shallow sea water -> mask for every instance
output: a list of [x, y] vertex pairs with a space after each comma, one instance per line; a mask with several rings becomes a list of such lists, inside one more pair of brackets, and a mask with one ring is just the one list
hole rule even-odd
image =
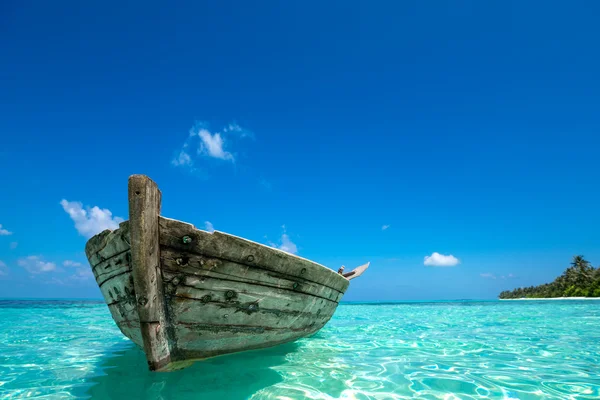
[[186, 369], [170, 373], [151, 373], [147, 371], [144, 353], [120, 333], [103, 302], [89, 301], [32, 301], [0, 300], [0, 399], [33, 398], [61, 399], [80, 398], [107, 399], [420, 399], [600, 399], [600, 301], [423, 302], [386, 304], [341, 304], [328, 324], [314, 336], [274, 348], [247, 352], [206, 360]]

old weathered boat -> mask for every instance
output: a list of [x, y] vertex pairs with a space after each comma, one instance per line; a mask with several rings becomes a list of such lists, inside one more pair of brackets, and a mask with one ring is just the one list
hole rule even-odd
[[129, 221], [122, 222], [117, 230], [106, 230], [90, 239], [86, 245], [86, 254], [96, 279], [113, 318], [121, 332], [144, 350], [151, 371], [166, 371], [186, 367], [194, 361], [223, 354], [272, 346], [290, 341], [315, 333], [328, 322], [349, 285], [349, 281], [363, 273], [368, 263], [346, 274], [338, 273], [321, 265], [288, 253], [225, 233], [199, 230], [190, 224], [160, 216], [161, 194], [156, 184], [145, 175], [134, 175], [129, 178]]

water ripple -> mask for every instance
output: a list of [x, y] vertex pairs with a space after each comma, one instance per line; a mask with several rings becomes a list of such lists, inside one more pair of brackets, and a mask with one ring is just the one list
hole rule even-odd
[[341, 305], [332, 319], [321, 331], [309, 338], [275, 348], [210, 359], [184, 370], [166, 374], [148, 373], [143, 353], [122, 336], [103, 303], [74, 301], [4, 301], [0, 304], [0, 383], [0, 398], [13, 399], [19, 398], [170, 399], [409, 399], [600, 399], [600, 378], [598, 372], [600, 361], [600, 302], [474, 302]]

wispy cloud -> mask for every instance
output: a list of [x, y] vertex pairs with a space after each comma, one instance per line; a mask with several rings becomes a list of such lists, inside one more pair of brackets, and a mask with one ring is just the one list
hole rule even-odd
[[[17, 265], [23, 268], [31, 274], [30, 278], [46, 284], [65, 285], [75, 285], [80, 284], [94, 277], [91, 268], [83, 263], [71, 260], [64, 260], [61, 264], [67, 269], [58, 267], [56, 263], [45, 260], [42, 256], [36, 255], [24, 257], [17, 260]], [[9, 270], [5, 263], [0, 260], [0, 276], [9, 274]]]
[[9, 271], [7, 266], [4, 262], [0, 260], [0, 276], [4, 276], [8, 275]]
[[424, 256], [424, 266], [445, 267], [450, 267], [455, 266], [459, 264], [459, 260], [452, 255], [444, 255], [437, 252], [433, 252], [431, 256]]
[[214, 232], [215, 229], [214, 228], [213, 224], [209, 221], [205, 221], [205, 229], [209, 232]]
[[93, 273], [90, 268], [77, 268], [74, 274], [68, 277], [69, 280], [80, 281], [85, 281], [90, 279], [94, 277]]
[[11, 242], [9, 246], [10, 246], [10, 249], [16, 249], [18, 245], [18, 242]]
[[499, 277], [492, 273], [481, 273], [480, 276], [487, 279], [492, 279], [496, 280], [497, 279], [501, 279], [505, 280], [506, 279], [511, 279], [516, 277], [511, 273], [510, 273], [507, 275], [503, 275], [499, 276]]
[[75, 227], [82, 236], [89, 238], [107, 229], [113, 230], [118, 228], [119, 224], [124, 221], [122, 218], [113, 216], [110, 210], [106, 209], [102, 209], [96, 206], [83, 208], [82, 203], [74, 201], [72, 203], [64, 199], [59, 203], [75, 223]]
[[236, 123], [231, 123], [222, 130], [225, 132], [241, 132], [244, 130]]
[[198, 135], [201, 140], [199, 151], [200, 154], [204, 154], [214, 158], [225, 160], [234, 161], [233, 155], [229, 152], [224, 150], [224, 142], [222, 137], [220, 133], [211, 134], [208, 130], [204, 129], [199, 129]]
[[27, 256], [29, 257], [22, 258], [17, 261], [18, 265], [22, 267], [32, 274], [37, 274], [49, 272], [56, 270], [56, 264], [52, 262], [47, 262], [43, 260], [40, 256]]
[[264, 178], [260, 178], [259, 180], [259, 184], [266, 190], [270, 192], [272, 189], [272, 185], [269, 181]]
[[290, 238], [286, 231], [285, 225], [282, 225], [283, 232], [280, 238], [280, 244], [269, 242], [270, 247], [274, 247], [291, 254], [297, 254], [298, 250], [297, 246]]
[[82, 263], [70, 260], [66, 260], [64, 261], [63, 262], [63, 266], [68, 267], [73, 267], [77, 268], [78, 267], [82, 267], [83, 265]]
[[44, 280], [42, 282], [43, 284], [54, 285], [66, 285], [67, 283], [65, 280], [57, 278], [58, 277], [51, 277], [50, 279]]
[[184, 147], [174, 159], [173, 157], [172, 163], [173, 165], [178, 166], [190, 166], [192, 165], [192, 161], [191, 156], [187, 152], [186, 145], [184, 145]]
[[197, 123], [190, 131], [188, 136], [181, 149], [176, 152], [175, 156], [171, 159], [171, 164], [178, 167], [185, 167], [191, 171], [198, 171], [197, 165], [200, 161], [200, 158], [211, 159], [218, 159], [234, 163], [236, 158], [232, 152], [231, 147], [236, 139], [248, 137], [252, 138], [253, 134], [236, 123], [231, 123], [222, 128], [220, 131], [211, 131], [206, 123]]
[[92, 270], [87, 266], [82, 263], [76, 261], [70, 260], [63, 261], [63, 266], [70, 268], [74, 268], [75, 269], [74, 273], [67, 278], [67, 283], [74, 281], [78, 282], [85, 281], [89, 279], [94, 277]]
[[2, 224], [0, 224], [0, 236], [5, 236], [12, 235], [12, 232], [11, 232], [4, 228]]
[[391, 225], [383, 225], [381, 229], [384, 231], [388, 229], [388, 227], [389, 229]]
[[281, 235], [281, 244], [279, 247], [280, 250], [293, 254], [297, 254], [298, 250], [297, 245], [290, 240], [289, 236], [285, 233]]
[[254, 139], [254, 134], [250, 131], [241, 127], [241, 126], [236, 123], [231, 123], [224, 127], [222, 132], [227, 133], [234, 133], [241, 138], [249, 138]]
[[77, 268], [74, 273], [68, 276], [53, 276], [49, 279], [43, 281], [44, 284], [66, 286], [77, 286], [82, 284], [88, 281], [94, 277], [94, 276], [90, 268]]

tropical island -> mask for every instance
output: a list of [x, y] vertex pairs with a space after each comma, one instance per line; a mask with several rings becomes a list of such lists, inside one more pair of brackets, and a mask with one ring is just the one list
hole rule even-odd
[[596, 268], [592, 267], [590, 262], [586, 260], [582, 255], [576, 255], [568, 268], [557, 278], [553, 282], [535, 286], [517, 288], [513, 290], [502, 291], [499, 296], [500, 299], [543, 298], [580, 297], [600, 297], [600, 267]]

